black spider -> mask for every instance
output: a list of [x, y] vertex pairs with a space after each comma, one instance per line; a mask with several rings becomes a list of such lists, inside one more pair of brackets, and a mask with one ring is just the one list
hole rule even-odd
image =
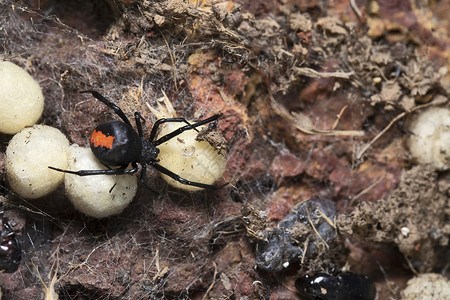
[[7, 219], [3, 217], [4, 212], [0, 209], [0, 272], [4, 272], [9, 273], [15, 272], [18, 268], [20, 263], [21, 257], [21, 248], [16, 236], [14, 232], [8, 224]]
[[[123, 121], [109, 121], [101, 124], [95, 128], [91, 135], [90, 142], [90, 146], [92, 151], [99, 161], [108, 166], [120, 166], [119, 168], [104, 170], [85, 170], [75, 171], [65, 170], [49, 166], [50, 169], [80, 176], [101, 175], [114, 175], [131, 174], [138, 171], [138, 163], [142, 166], [140, 181], [147, 187], [144, 181], [144, 176], [146, 172], [146, 166], [150, 165], [160, 172], [183, 184], [199, 187], [205, 189], [217, 189], [216, 186], [187, 180], [164, 167], [158, 164], [158, 158], [159, 151], [158, 146], [177, 136], [187, 130], [197, 130], [196, 128], [208, 123], [217, 121], [221, 114], [216, 114], [204, 120], [191, 124], [185, 118], [166, 118], [157, 120], [152, 128], [149, 139], [144, 138], [140, 119], [141, 117], [137, 111], [134, 115], [137, 131], [132, 127], [131, 123], [122, 110], [116, 105], [108, 100], [99, 93], [92, 90], [87, 90], [80, 93], [90, 93], [97, 99], [105, 104], [115, 112]], [[179, 122], [187, 124], [155, 140], [158, 128], [162, 124], [168, 122]], [[130, 163], [133, 168], [127, 169]]]

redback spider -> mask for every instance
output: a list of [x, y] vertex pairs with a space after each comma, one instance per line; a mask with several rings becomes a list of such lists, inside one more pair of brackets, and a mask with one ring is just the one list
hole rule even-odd
[[[79, 92], [82, 93], [91, 93], [93, 97], [104, 103], [116, 113], [123, 121], [109, 121], [101, 124], [95, 128], [90, 137], [90, 146], [93, 153], [101, 163], [107, 166], [119, 166], [119, 168], [111, 168], [107, 170], [81, 170], [77, 171], [65, 170], [49, 166], [50, 169], [79, 176], [102, 175], [113, 175], [132, 174], [138, 172], [138, 163], [142, 166], [140, 179], [143, 185], [150, 189], [145, 183], [144, 178], [148, 164], [160, 172], [183, 184], [189, 185], [212, 190], [217, 188], [216, 186], [187, 180], [164, 167], [158, 164], [158, 157], [159, 151], [158, 146], [188, 130], [197, 130], [196, 128], [205, 124], [217, 121], [221, 114], [216, 114], [206, 119], [190, 124], [185, 118], [165, 118], [157, 120], [152, 129], [148, 139], [144, 139], [141, 121], [141, 115], [137, 112], [134, 113], [137, 132], [133, 128], [130, 121], [119, 107], [108, 100], [96, 91], [89, 90]], [[155, 140], [158, 128], [162, 124], [168, 122], [178, 122], [187, 124]], [[132, 169], [127, 169], [131, 163]]]

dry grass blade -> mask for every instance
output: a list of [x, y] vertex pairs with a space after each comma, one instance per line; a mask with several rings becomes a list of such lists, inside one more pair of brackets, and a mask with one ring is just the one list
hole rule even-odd
[[326, 78], [331, 77], [349, 79], [352, 74], [353, 76], [354, 72], [320, 72], [310, 68], [302, 67], [294, 67], [293, 69], [296, 74], [296, 75], [305, 76], [312, 78]]
[[329, 245], [327, 243], [320, 234], [314, 225], [310, 217], [310, 213], [309, 209], [306, 209], [308, 222], [309, 222], [312, 227], [312, 228], [316, 234], [321, 240], [325, 245], [327, 249], [329, 249]]
[[314, 128], [312, 121], [305, 114], [301, 113], [290, 112], [283, 106], [272, 99], [271, 101], [271, 105], [275, 112], [276, 113], [289, 122], [302, 132], [302, 133], [312, 135], [337, 136], [363, 136], [365, 132], [354, 130], [322, 130]]

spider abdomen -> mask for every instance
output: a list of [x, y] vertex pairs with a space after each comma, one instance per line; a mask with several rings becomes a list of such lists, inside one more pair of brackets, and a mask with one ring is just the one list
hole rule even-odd
[[135, 130], [129, 125], [123, 122], [117, 121], [110, 121], [101, 124], [95, 128], [91, 135], [90, 144], [91, 149], [95, 156], [104, 164], [110, 166], [125, 166], [132, 162], [136, 161], [139, 157], [141, 153], [142, 147], [141, 139]]

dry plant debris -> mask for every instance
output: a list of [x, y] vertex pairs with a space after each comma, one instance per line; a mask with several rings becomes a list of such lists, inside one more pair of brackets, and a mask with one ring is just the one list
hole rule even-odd
[[399, 185], [386, 200], [380, 200], [373, 204], [362, 201], [350, 215], [342, 215], [338, 218], [337, 225], [341, 232], [365, 243], [375, 242], [380, 243], [395, 243], [399, 249], [411, 263], [411, 267], [421, 272], [430, 272], [443, 254], [445, 257], [445, 248], [449, 246], [450, 228], [449, 220], [450, 206], [448, 195], [448, 178], [443, 178], [440, 185], [436, 184], [438, 175], [432, 169], [421, 166], [417, 166], [403, 173]]
[[[445, 1], [430, 3], [400, 0], [395, 8], [389, 1], [368, 1], [364, 7], [357, 1], [337, 1], [331, 5], [317, 1], [184, 1], [180, 0], [60, 1], [6, 1], [0, 3], [0, 56], [25, 68], [41, 85], [46, 102], [41, 123], [60, 128], [72, 142], [85, 147], [92, 128], [113, 116], [110, 111], [79, 95], [78, 90], [97, 89], [125, 109], [129, 117], [138, 110], [145, 120], [144, 132], [148, 132], [156, 118], [147, 110], [146, 103], [154, 107], [164, 91], [173, 102], [175, 110], [184, 117], [198, 119], [221, 111], [224, 117], [218, 125], [229, 145], [225, 179], [230, 186], [213, 193], [186, 194], [171, 188], [153, 174], [147, 174], [164, 192], [157, 198], [142, 190], [127, 209], [118, 216], [100, 221], [93, 220], [76, 213], [60, 191], [43, 200], [27, 201], [10, 192], [6, 184], [3, 153], [10, 136], [0, 135], [0, 183], [2, 200], [23, 246], [26, 260], [14, 274], [0, 274], [0, 284], [4, 299], [36, 299], [42, 295], [42, 285], [31, 262], [39, 262], [39, 270], [51, 269], [52, 260], [48, 254], [59, 250], [60, 267], [56, 274], [64, 274], [55, 286], [60, 299], [83, 297], [90, 299], [198, 299], [295, 298], [294, 284], [295, 276], [334, 265], [342, 266], [347, 256], [346, 251], [338, 251], [337, 256], [322, 256], [301, 268], [284, 269], [277, 278], [256, 268], [255, 250], [247, 234], [254, 236], [274, 228], [299, 204], [315, 195], [334, 201], [343, 233], [368, 231], [364, 247], [351, 236], [353, 254], [381, 243], [396, 244], [413, 270], [443, 269], [443, 262], [439, 256], [448, 239], [448, 201], [448, 175], [413, 166], [403, 146], [403, 123], [410, 113], [426, 105], [448, 105], [450, 82], [448, 59], [450, 46], [448, 11], [450, 5]], [[380, 299], [402, 288], [412, 272], [407, 270], [396, 279], [394, 271], [403, 261], [389, 263], [385, 276], [399, 280], [386, 287], [379, 267], [374, 273]], [[256, 227], [243, 227], [241, 208], [252, 207], [261, 219]], [[361, 259], [350, 262], [350, 268], [373, 269], [373, 261]], [[385, 247], [383, 257], [394, 256], [398, 250]], [[310, 242], [299, 234], [300, 249]], [[306, 225], [311, 239], [316, 236], [313, 228]], [[438, 214], [424, 219], [420, 212]], [[381, 230], [370, 226], [374, 221], [382, 225]], [[416, 195], [407, 191], [411, 186], [418, 189]], [[353, 203], [362, 202], [355, 210]]]

